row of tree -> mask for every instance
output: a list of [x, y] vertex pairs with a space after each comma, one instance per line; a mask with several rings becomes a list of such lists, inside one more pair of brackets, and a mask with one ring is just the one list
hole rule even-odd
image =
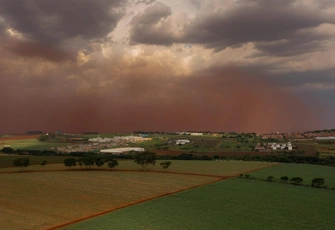
[[115, 159], [113, 155], [87, 155], [83, 157], [77, 159], [73, 157], [65, 159], [63, 163], [66, 166], [70, 169], [78, 164], [79, 165], [82, 167], [85, 166], [87, 170], [94, 166], [95, 165], [99, 168], [100, 168], [104, 165], [107, 164], [109, 168], [113, 168], [117, 166], [118, 165], [118, 161]]
[[[113, 155], [96, 155], [90, 154], [77, 159], [73, 157], [72, 158], [68, 158], [64, 160], [64, 165], [70, 168], [77, 165], [84, 166], [88, 169], [89, 169], [95, 165], [99, 168], [103, 166], [105, 164], [107, 164], [109, 168], [113, 168], [117, 166], [118, 162]], [[134, 161], [134, 162], [142, 167], [144, 171], [147, 170], [148, 165], [155, 165], [157, 157], [156, 153], [154, 152], [147, 151], [135, 154]], [[160, 163], [161, 166], [165, 169], [167, 169], [172, 163], [169, 161], [165, 161]]]
[[[285, 183], [290, 182], [291, 184], [298, 185], [302, 185], [302, 183], [304, 180], [300, 177], [294, 177], [290, 178], [286, 176], [282, 176], [281, 178], [280, 176], [280, 181]], [[321, 178], [317, 177], [319, 178], [314, 178], [311, 183], [310, 186], [318, 188], [327, 188], [324, 186], [325, 182], [325, 178]], [[252, 179], [258, 179], [254, 177], [252, 177], [248, 174], [240, 174], [239, 178]], [[265, 181], [272, 182], [279, 182], [273, 176], [270, 176], [266, 177]], [[259, 180], [263, 180], [264, 182], [264, 178]]]
[[[118, 165], [118, 161], [116, 160], [114, 155], [88, 154], [84, 156], [79, 158], [72, 157], [66, 158], [63, 162], [65, 166], [69, 168], [69, 170], [73, 167], [78, 165], [86, 168], [86, 171], [94, 166], [96, 166], [99, 168], [106, 164], [109, 168], [113, 168]], [[138, 153], [137, 152], [134, 162], [142, 167], [144, 171], [147, 170], [148, 165], [155, 165], [157, 156], [155, 152], [144, 151], [146, 152]], [[31, 160], [27, 157], [23, 157], [25, 158], [20, 158], [13, 160], [13, 165], [16, 167], [20, 167], [20, 171], [23, 171], [23, 168], [29, 166]], [[169, 168], [172, 163], [169, 161], [164, 161], [159, 164], [165, 169]], [[43, 160], [41, 166], [47, 165], [47, 161]]]

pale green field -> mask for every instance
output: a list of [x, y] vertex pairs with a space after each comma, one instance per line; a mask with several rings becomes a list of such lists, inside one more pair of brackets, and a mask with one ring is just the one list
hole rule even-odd
[[37, 140], [39, 139], [25, 139], [21, 140], [5, 140], [1, 141], [1, 145], [10, 145], [10, 147], [16, 150], [18, 149], [31, 150], [44, 150], [49, 149], [53, 147], [62, 146], [66, 146], [70, 145], [70, 143], [64, 142], [41, 142]]
[[168, 193], [170, 193], [216, 180], [218, 179], [214, 177], [182, 175], [142, 172], [80, 171], [63, 171], [61, 172], [14, 173], [0, 174], [0, 181], [1, 185], [0, 194], [0, 229], [4, 230], [41, 229], [47, 229], [58, 225], [94, 215], [130, 204]]

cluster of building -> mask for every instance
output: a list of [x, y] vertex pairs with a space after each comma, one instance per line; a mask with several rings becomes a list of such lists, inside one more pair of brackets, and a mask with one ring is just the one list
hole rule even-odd
[[185, 139], [180, 139], [176, 140], [170, 140], [166, 143], [168, 144], [183, 145], [190, 143], [192, 141]]
[[116, 136], [112, 138], [102, 138], [99, 136], [96, 138], [92, 138], [88, 140], [89, 142], [98, 143], [116, 143], [118, 144], [126, 142], [127, 143], [143, 142], [144, 141], [152, 140], [152, 138], [150, 138], [139, 136]]
[[88, 140], [89, 143], [76, 144], [67, 146], [61, 146], [54, 149], [58, 150], [56, 151], [69, 153], [74, 152], [95, 152], [100, 150], [101, 149], [111, 148], [119, 146], [126, 146], [130, 143], [134, 143], [139, 142], [151, 140], [153, 138], [146, 138], [139, 136], [116, 136], [112, 138], [103, 138], [99, 136], [96, 138], [92, 138]]
[[178, 132], [177, 134], [181, 135], [185, 135], [198, 136], [202, 136], [205, 134], [201, 132]]
[[307, 131], [309, 132], [302, 132], [286, 133], [282, 133], [276, 132], [278, 133], [262, 134], [258, 135], [263, 139], [265, 140], [270, 139], [289, 139], [308, 140], [313, 140], [311, 139], [319, 140], [326, 139], [324, 140], [335, 138], [335, 131], [311, 131], [313, 132]]
[[145, 150], [144, 148], [136, 147], [126, 147], [122, 148], [118, 148], [106, 149], [100, 150], [100, 153], [105, 154], [112, 154], [114, 155], [127, 154], [131, 152], [144, 152]]
[[109, 143], [94, 143], [92, 144], [74, 144], [66, 146], [60, 146], [55, 148], [51, 148], [51, 150], [56, 150], [60, 152], [68, 153], [75, 152], [94, 152], [98, 151], [103, 148], [109, 148], [117, 146], [115, 145], [117, 144]]
[[254, 151], [275, 151], [280, 150], [284, 151], [284, 150], [288, 151], [292, 151], [293, 149], [293, 147], [291, 143], [289, 142], [287, 143], [264, 143], [266, 144], [261, 143], [257, 143], [256, 147], [255, 147]]

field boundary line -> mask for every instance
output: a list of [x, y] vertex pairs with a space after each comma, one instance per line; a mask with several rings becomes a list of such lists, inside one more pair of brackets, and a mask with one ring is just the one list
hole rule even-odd
[[[212, 177], [223, 178], [228, 176], [216, 175], [212, 174], [194, 173], [181, 172], [165, 171], [150, 170], [146, 171], [141, 170], [121, 169], [95, 169], [97, 168], [92, 169], [88, 169], [88, 170], [79, 168], [81, 169], [70, 169], [72, 170], [67, 169], [39, 170], [20, 171], [4, 172], [0, 172], [0, 174], [19, 174], [30, 173], [51, 172], [62, 172], [89, 171], [95, 171], [100, 172], [98, 171], [105, 172], [133, 172], [152, 173], [173, 174], [182, 175], [201, 176]], [[260, 170], [272, 167], [279, 165], [280, 164], [275, 164], [271, 165], [256, 169], [243, 172], [243, 174], [250, 173]], [[237, 173], [239, 174], [227, 175], [230, 177], [236, 177], [240, 175], [242, 173]]]
[[224, 176], [226, 177], [221, 177], [215, 180], [208, 182], [200, 184], [185, 188], [170, 192], [161, 194], [156, 196], [143, 199], [137, 201], [131, 202], [127, 204], [116, 207], [115, 208], [104, 211], [88, 216], [62, 224], [49, 228], [46, 229], [49, 230], [54, 230], [68, 226], [76, 223], [106, 214], [115, 211], [128, 207], [134, 206], [134, 205], [142, 203], [159, 198], [174, 194], [192, 189], [211, 184], [231, 178], [236, 177], [234, 176]]
[[[164, 173], [176, 174], [187, 175], [202, 176], [206, 176], [215, 178], [216, 177], [217, 179], [212, 181], [196, 185], [175, 191], [166, 193], [156, 196], [140, 200], [123, 205], [117, 207], [109, 210], [104, 211], [85, 217], [62, 224], [46, 229], [49, 230], [55, 230], [61, 228], [90, 219], [115, 211], [138, 204], [148, 201], [163, 197], [181, 192], [200, 187], [211, 184], [231, 178], [235, 178], [239, 176], [241, 174], [237, 174], [229, 176], [221, 176], [215, 175], [215, 176], [187, 173], [189, 174], [183, 173], [170, 172], [158, 171], [151, 171], [135, 170], [137, 171], [131, 170], [109, 170], [107, 171], [135, 172]], [[264, 169], [279, 165], [280, 164], [276, 164], [256, 169], [247, 171], [244, 173], [249, 173], [263, 169]]]

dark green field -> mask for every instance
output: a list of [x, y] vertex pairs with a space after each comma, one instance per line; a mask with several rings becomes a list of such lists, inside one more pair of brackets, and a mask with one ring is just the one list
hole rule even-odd
[[335, 167], [324, 166], [305, 164], [281, 164], [276, 166], [258, 171], [251, 173], [252, 176], [257, 178], [264, 179], [269, 176], [273, 176], [276, 179], [280, 180], [280, 177], [284, 176], [288, 176], [289, 178], [296, 177], [300, 177], [304, 180], [302, 184], [308, 184], [310, 185], [313, 178], [325, 178], [325, 185], [335, 187]]
[[237, 178], [223, 181], [160, 198], [130, 207], [119, 210], [108, 214], [71, 225], [64, 229], [153, 229], [157, 230], [184, 229], [212, 230], [221, 229], [276, 229], [280, 230], [285, 229], [334, 229], [335, 219], [333, 215], [335, 212], [335, 192], [330, 190], [324, 190], [298, 186], [293, 186], [285, 184], [263, 182], [255, 180], [246, 180]]

